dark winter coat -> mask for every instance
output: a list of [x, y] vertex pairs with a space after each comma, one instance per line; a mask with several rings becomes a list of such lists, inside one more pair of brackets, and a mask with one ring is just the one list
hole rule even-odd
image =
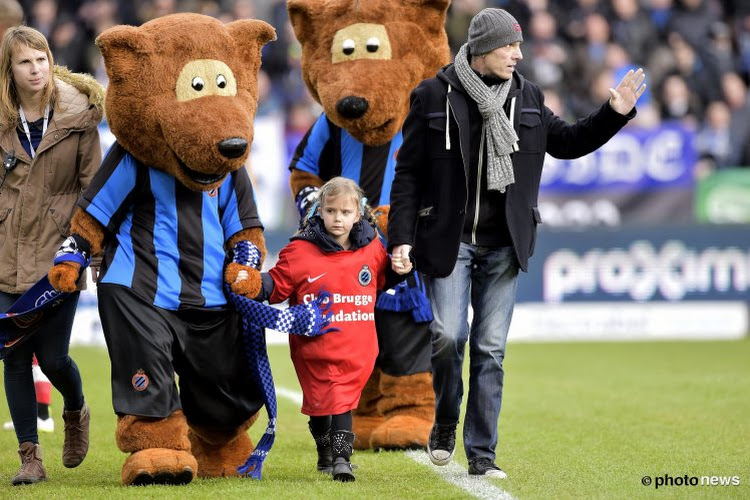
[[[403, 244], [411, 245], [418, 270], [430, 276], [445, 277], [453, 271], [466, 219], [475, 206], [466, 202], [476, 196], [476, 188], [467, 182], [472, 169], [477, 170], [476, 158], [470, 162], [470, 152], [478, 147], [479, 136], [469, 133], [481, 127], [470, 127], [470, 106], [476, 111], [476, 104], [465, 92], [452, 65], [448, 64], [435, 77], [424, 81], [411, 94], [410, 110], [403, 128], [404, 142], [399, 152], [392, 190], [388, 231], [390, 248]], [[526, 80], [517, 71], [505, 106], [519, 137], [519, 150], [511, 155], [516, 183], [508, 186], [505, 197], [505, 228], [498, 227], [498, 231], [508, 231], [521, 269], [526, 270], [535, 245], [537, 223], [541, 223], [537, 203], [545, 152], [561, 159], [578, 158], [592, 152], [604, 144], [635, 115], [635, 109], [627, 116], [620, 115], [606, 103], [596, 111], [572, 124], [566, 123], [545, 106], [543, 94], [538, 86]]]

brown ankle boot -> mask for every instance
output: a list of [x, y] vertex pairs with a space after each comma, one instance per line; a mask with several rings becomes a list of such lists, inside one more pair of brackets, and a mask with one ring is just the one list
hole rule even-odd
[[68, 468], [73, 468], [78, 466], [84, 459], [87, 453], [89, 445], [89, 433], [90, 415], [89, 408], [85, 402], [82, 409], [77, 411], [63, 411], [64, 429], [64, 443], [62, 453], [62, 461], [64, 466]]
[[25, 442], [20, 445], [18, 452], [21, 458], [22, 466], [12, 480], [12, 485], [31, 484], [46, 480], [47, 476], [46, 471], [42, 463], [42, 451], [40, 445], [32, 442]]

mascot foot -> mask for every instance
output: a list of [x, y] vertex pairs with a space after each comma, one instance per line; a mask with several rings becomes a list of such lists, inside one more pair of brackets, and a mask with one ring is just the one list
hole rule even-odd
[[122, 481], [125, 486], [162, 485], [181, 485], [190, 483], [194, 477], [198, 467], [196, 460], [189, 452], [169, 449], [156, 448], [143, 450], [133, 453], [126, 461], [122, 469]]
[[398, 449], [426, 448], [434, 419], [435, 394], [432, 385], [432, 375], [428, 372], [424, 372], [401, 376], [393, 376], [383, 373], [380, 382], [382, 396], [378, 402], [378, 412], [386, 417], [386, 422], [374, 430], [370, 438], [370, 445], [375, 449], [393, 450]]
[[365, 450], [371, 448], [371, 437], [374, 431], [386, 422], [386, 418], [381, 416], [360, 416], [355, 413], [353, 417], [353, 431], [355, 435], [355, 438], [353, 446], [355, 450]]
[[374, 430], [370, 438], [370, 444], [373, 449], [382, 449], [386, 450], [403, 449], [426, 449], [428, 443], [432, 422], [411, 416], [403, 415], [398, 415], [388, 419]]
[[188, 434], [191, 444], [191, 450], [198, 463], [198, 475], [203, 478], [220, 477], [238, 477], [237, 468], [243, 465], [254, 450], [254, 446], [246, 431], [257, 417], [253, 417], [240, 427], [229, 432], [223, 430], [221, 431], [200, 426], [191, 426]]

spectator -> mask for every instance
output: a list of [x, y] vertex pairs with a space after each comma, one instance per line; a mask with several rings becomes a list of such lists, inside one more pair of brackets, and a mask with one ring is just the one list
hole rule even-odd
[[731, 154], [731, 117], [730, 110], [724, 101], [712, 101], [707, 107], [704, 121], [697, 133], [695, 140], [695, 146], [699, 157], [710, 160], [715, 168], [721, 168], [729, 166], [728, 160]]
[[7, 28], [21, 24], [23, 21], [23, 11], [20, 4], [15, 0], [0, 0], [0, 37], [4, 33]]
[[646, 12], [641, 10], [637, 0], [612, 0], [613, 18], [611, 22], [612, 38], [626, 50], [631, 58], [638, 65], [644, 65], [650, 49], [655, 45], [657, 38], [657, 33], [650, 21]]
[[543, 87], [553, 87], [563, 83], [564, 71], [568, 66], [569, 47], [565, 41], [558, 37], [557, 21], [548, 11], [540, 10], [533, 13], [530, 24], [527, 46], [525, 52], [528, 56], [519, 65], [519, 70]]
[[683, 77], [678, 74], [671, 74], [665, 78], [660, 87], [661, 116], [662, 120], [669, 121], [678, 121], [691, 128], [697, 127], [700, 114], [700, 105], [695, 95], [691, 93], [689, 88]]
[[750, 119], [750, 97], [747, 86], [738, 73], [728, 72], [722, 78], [722, 86], [723, 96], [729, 107], [731, 117], [730, 134], [730, 152], [726, 161], [729, 166], [750, 166]]

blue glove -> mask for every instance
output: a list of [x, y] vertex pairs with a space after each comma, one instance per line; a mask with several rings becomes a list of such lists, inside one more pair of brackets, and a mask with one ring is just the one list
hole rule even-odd
[[79, 264], [82, 270], [89, 266], [91, 261], [90, 250], [90, 244], [83, 238], [77, 234], [73, 234], [66, 239], [57, 251], [54, 256], [53, 264], [56, 265], [65, 262], [73, 262]]
[[331, 308], [331, 294], [321, 291], [316, 298], [307, 304], [296, 305], [284, 310], [277, 309], [232, 293], [228, 294], [236, 308], [248, 322], [255, 326], [272, 329], [284, 333], [313, 337], [339, 330], [335, 328], [327, 328], [330, 324], [332, 315]]
[[236, 243], [233, 248], [233, 262], [234, 262], [243, 266], [250, 267], [257, 269], [260, 267], [261, 253], [257, 246], [251, 242], [246, 240], [243, 240]]

